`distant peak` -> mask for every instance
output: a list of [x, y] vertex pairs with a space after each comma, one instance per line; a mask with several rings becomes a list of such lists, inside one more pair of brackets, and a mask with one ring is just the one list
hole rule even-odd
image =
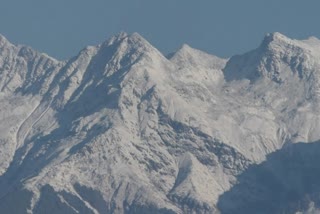
[[275, 33], [269, 33], [265, 35], [267, 36], [265, 36], [261, 45], [264, 47], [268, 46], [272, 43], [291, 43], [292, 41], [291, 39], [282, 34], [278, 32], [273, 32]]
[[130, 35], [129, 36], [129, 37], [139, 39], [144, 39], [145, 40], [139, 33], [135, 32]]
[[192, 55], [196, 53], [201, 54], [208, 54], [204, 52], [193, 48], [187, 44], [183, 44], [175, 53], [173, 56], [184, 55]]
[[273, 32], [275, 33], [269, 33], [265, 36], [268, 38], [268, 37], [273, 39], [274, 40], [282, 40], [287, 41], [285, 40], [290, 40], [289, 38], [282, 34], [278, 32]]
[[196, 49], [192, 47], [187, 44], [183, 44], [180, 48], [176, 53], [176, 55], [190, 55], [199, 54], [210, 55], [205, 52], [197, 49]]
[[103, 44], [105, 44], [109, 45], [117, 43], [128, 42], [129, 42], [132, 44], [138, 44], [141, 46], [151, 46], [147, 40], [145, 39], [139, 34], [135, 32], [136, 33], [129, 34], [125, 32], [124, 32], [119, 33], [119, 34], [112, 37]]
[[126, 39], [124, 38], [137, 39], [144, 39], [139, 33], [135, 32], [131, 34], [129, 34], [126, 32], [121, 32], [117, 35], [113, 37], [117, 38], [119, 40]]
[[[308, 66], [310, 67], [314, 62], [318, 60], [319, 56], [320, 41], [314, 37], [304, 40], [291, 39], [280, 33], [276, 32], [274, 33], [270, 33], [265, 36], [263, 41], [258, 48], [242, 55], [232, 57], [228, 62], [228, 63], [224, 70], [225, 77], [227, 81], [244, 79], [248, 79], [254, 81], [262, 77], [266, 77], [278, 83], [282, 83], [291, 77], [292, 74], [298, 74], [301, 79], [303, 75], [307, 76]], [[288, 69], [282, 69], [284, 65], [290, 67], [291, 71]]]
[[181, 50], [187, 50], [194, 49], [192, 48], [187, 44], [183, 44], [180, 49]]
[[167, 60], [160, 51], [159, 51], [154, 47], [145, 39], [141, 35], [136, 33], [129, 34], [122, 32], [117, 35], [112, 37], [104, 42], [95, 47], [97, 51], [97, 53], [102, 54], [104, 53], [107, 56], [113, 56], [111, 57], [115, 64], [118, 64], [118, 62], [125, 62], [121, 59], [125, 59], [125, 61], [134, 61], [138, 59], [141, 60], [149, 59], [153, 59], [154, 61], [159, 60]]
[[313, 36], [305, 40], [302, 40], [303, 43], [309, 46], [309, 48], [314, 49], [317, 53], [320, 47], [320, 40], [317, 38]]
[[296, 50], [310, 52], [310, 51], [315, 53], [319, 51], [318, 50], [320, 46], [320, 40], [315, 37], [309, 37], [308, 39], [302, 40], [298, 40], [289, 38], [282, 34], [277, 32], [273, 33], [270, 33], [266, 35], [263, 41], [259, 47], [263, 49], [261, 50], [268, 50], [274, 52], [282, 51], [290, 49], [291, 51]]
[[176, 64], [181, 66], [184, 65], [188, 65], [204, 67], [209, 68], [222, 69], [225, 65], [226, 60], [213, 55], [211, 55], [207, 53], [200, 50], [195, 49], [186, 44], [183, 44], [179, 50], [174, 53], [170, 55], [170, 61]]
[[110, 38], [106, 40], [104, 44], [110, 45], [116, 42], [122, 41], [124, 39], [128, 37], [128, 34], [125, 32], [120, 32], [119, 34], [115, 35]]
[[123, 32], [121, 32], [116, 36], [119, 38], [124, 38], [128, 36], [128, 33], [121, 31]]
[[6, 39], [5, 38], [1, 33], [0, 35], [0, 40]]
[[319, 38], [318, 38], [314, 36], [311, 36], [307, 38], [306, 41], [313, 41], [320, 42]]
[[0, 35], [0, 46], [4, 46], [2, 45], [10, 43], [1, 33]]
[[181, 57], [186, 55], [189, 54], [190, 50], [194, 49], [192, 48], [188, 45], [187, 44], [183, 44], [177, 51], [171, 53], [166, 57], [170, 60], [174, 60], [174, 58]]
[[180, 57], [184, 56], [185, 57], [195, 57], [197, 56], [218, 58], [220, 58], [214, 55], [209, 54], [201, 50], [196, 49], [192, 47], [187, 44], [183, 44], [175, 53], [171, 54], [171, 58], [178, 57], [178, 56]]
[[122, 37], [122, 39], [127, 37], [136, 38], [143, 37], [138, 33], [137, 32], [131, 33], [132, 34], [122, 31], [121, 32], [115, 35], [114, 37], [121, 39]]

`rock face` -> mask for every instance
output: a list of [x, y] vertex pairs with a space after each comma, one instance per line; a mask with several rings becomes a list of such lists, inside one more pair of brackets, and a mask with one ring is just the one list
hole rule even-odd
[[[317, 188], [310, 190], [319, 176], [311, 173], [316, 165], [317, 143], [306, 144], [320, 139], [319, 95], [320, 91], [320, 41], [314, 38], [302, 41], [292, 40], [278, 33], [268, 34], [258, 48], [248, 53], [225, 60], [194, 49], [186, 45], [167, 58], [138, 34], [129, 35], [122, 33], [97, 46], [86, 47], [77, 56], [62, 62], [24, 46], [15, 46], [0, 35], [0, 211], [6, 213], [236, 213], [262, 213], [272, 200], [274, 213], [314, 212], [319, 204]], [[273, 200], [269, 187], [279, 187], [278, 201]], [[288, 177], [285, 172], [287, 165], [289, 173], [296, 177], [291, 179], [292, 183], [284, 184]], [[304, 162], [308, 167], [309, 178], [302, 177]], [[296, 193], [293, 198], [286, 198], [292, 189]], [[310, 149], [312, 156], [305, 162], [303, 158], [308, 156]]]

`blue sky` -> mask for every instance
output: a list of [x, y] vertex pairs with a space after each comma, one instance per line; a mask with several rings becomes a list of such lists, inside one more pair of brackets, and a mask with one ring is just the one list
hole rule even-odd
[[52, 1], [42, 0], [1, 0], [0, 21], [0, 32], [14, 43], [25, 44], [59, 59], [69, 58], [75, 55], [86, 45], [97, 44], [122, 31], [130, 33], [138, 32], [157, 48], [165, 54], [175, 51], [184, 43], [218, 56], [225, 57], [246, 52], [258, 46], [266, 33], [278, 31], [290, 37], [300, 39], [312, 36], [320, 37], [320, 29], [319, 25], [320, 19], [320, 0], [314, 0], [209, 0], [89, 0], [56, 0]]

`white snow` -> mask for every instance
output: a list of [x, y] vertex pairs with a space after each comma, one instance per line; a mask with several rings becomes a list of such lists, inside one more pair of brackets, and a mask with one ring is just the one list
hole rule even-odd
[[[9, 201], [14, 194], [18, 203], [31, 205], [24, 210], [32, 213], [54, 200], [61, 205], [61, 214], [67, 211], [100, 213], [103, 208], [106, 212], [121, 213], [129, 209], [139, 212], [154, 212], [163, 208], [178, 213], [190, 212], [215, 213], [218, 197], [236, 182], [236, 178], [249, 164], [262, 162], [268, 154], [282, 148], [285, 143], [312, 142], [320, 139], [319, 96], [320, 89], [319, 72], [320, 42], [315, 37], [300, 41], [290, 39], [279, 33], [268, 34], [259, 48], [243, 55], [224, 60], [185, 45], [168, 59], [137, 33], [130, 35], [122, 33], [99, 45], [86, 47], [75, 57], [67, 61], [61, 62], [24, 46], [15, 46], [0, 35], [0, 176], [0, 197]], [[11, 211], [10, 207], [0, 202], [0, 210]], [[22, 190], [31, 191], [30, 196], [18, 196]], [[95, 195], [93, 200], [87, 195]]]

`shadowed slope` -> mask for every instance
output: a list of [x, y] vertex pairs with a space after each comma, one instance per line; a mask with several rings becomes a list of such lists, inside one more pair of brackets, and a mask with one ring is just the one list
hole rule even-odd
[[289, 214], [301, 211], [305, 212], [315, 210], [320, 207], [320, 142], [302, 143], [292, 144], [267, 156], [267, 160], [260, 164], [251, 166], [237, 177], [237, 183], [231, 189], [220, 196], [218, 203], [218, 207], [223, 214], [266, 214], [270, 213], [277, 214]]

